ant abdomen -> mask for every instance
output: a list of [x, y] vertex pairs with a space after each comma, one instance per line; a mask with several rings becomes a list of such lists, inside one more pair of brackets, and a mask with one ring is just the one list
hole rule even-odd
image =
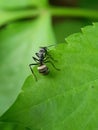
[[37, 68], [39, 72], [40, 73], [44, 75], [47, 75], [49, 72], [49, 70], [47, 66], [46, 65], [42, 65]]

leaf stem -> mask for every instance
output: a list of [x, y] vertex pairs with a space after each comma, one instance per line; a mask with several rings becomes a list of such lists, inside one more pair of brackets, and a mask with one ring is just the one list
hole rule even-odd
[[66, 8], [54, 7], [50, 7], [49, 10], [53, 17], [54, 16], [62, 16], [67, 17], [65, 16], [76, 17], [80, 17], [93, 18], [98, 19], [98, 11], [96, 10], [81, 9], [79, 8]]
[[4, 25], [5, 24], [14, 20], [16, 20], [26, 18], [32, 18], [38, 16], [45, 15], [43, 14], [49, 13], [52, 15], [50, 16], [55, 16], [60, 17], [58, 16], [64, 17], [68, 17], [66, 16], [73, 17], [82, 17], [89, 18], [98, 19], [98, 11], [94, 10], [90, 10], [77, 8], [69, 8], [53, 7], [50, 7], [46, 8], [41, 8], [37, 9], [39, 8], [36, 9], [19, 11], [0, 11], [0, 26]]

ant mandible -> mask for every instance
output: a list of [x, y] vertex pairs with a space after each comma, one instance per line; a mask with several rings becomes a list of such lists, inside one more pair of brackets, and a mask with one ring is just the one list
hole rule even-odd
[[[46, 65], [45, 63], [51, 63], [51, 64], [56, 70], [60, 70], [57, 68], [56, 67], [52, 62], [52, 61], [49, 60], [49, 58], [52, 60], [57, 61], [55, 60], [54, 60], [48, 52], [48, 48], [46, 47], [40, 47], [40, 49], [38, 53], [36, 53], [34, 54], [38, 57], [36, 58], [37, 57], [32, 57], [36, 63], [29, 64], [30, 69], [35, 78], [36, 82], [37, 80], [37, 78], [32, 68], [33, 65], [38, 65], [37, 70], [38, 68], [39, 73], [44, 74], [42, 75], [47, 75], [49, 73], [49, 69]], [[50, 46], [52, 46], [51, 44]]]

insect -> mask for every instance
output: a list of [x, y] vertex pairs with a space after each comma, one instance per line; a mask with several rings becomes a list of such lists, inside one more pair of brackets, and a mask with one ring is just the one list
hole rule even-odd
[[51, 45], [47, 47], [40, 47], [40, 49], [38, 53], [35, 53], [36, 57], [32, 57], [35, 62], [36, 63], [29, 64], [30, 69], [32, 73], [35, 78], [36, 82], [37, 80], [37, 78], [32, 68], [32, 66], [37, 65], [38, 67], [37, 68], [39, 73], [41, 73], [43, 75], [47, 75], [49, 73], [49, 69], [46, 64], [47, 63], [51, 63], [51, 64], [56, 70], [60, 70], [57, 68], [56, 67], [53, 63], [52, 61], [57, 61], [55, 60], [51, 57], [51, 56], [48, 51], [48, 47], [52, 46], [54, 45]]

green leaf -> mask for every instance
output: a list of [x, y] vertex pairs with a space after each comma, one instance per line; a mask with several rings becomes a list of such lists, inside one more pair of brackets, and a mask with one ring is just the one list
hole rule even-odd
[[54, 61], [54, 65], [62, 70], [57, 71], [50, 65], [52, 64], [47, 64], [50, 70], [50, 74], [46, 76], [42, 76], [42, 75], [38, 73], [36, 67], [34, 69], [38, 79], [37, 83], [32, 75], [27, 78], [24, 84], [20, 94], [13, 106], [1, 117], [1, 121], [18, 122], [16, 123], [23, 124], [32, 129], [32, 128], [44, 130], [97, 130], [98, 126], [98, 59], [98, 22], [92, 26], [88, 26], [82, 29], [82, 33], [77, 33], [70, 36], [66, 39], [67, 44], [60, 44], [54, 49], [50, 51], [51, 56], [59, 62]]
[[11, 0], [0, 0], [0, 9], [15, 9], [16, 7], [16, 9], [20, 8], [33, 7], [43, 7], [48, 5], [48, 0], [13, 0], [15, 1]]
[[0, 78], [0, 116], [11, 106], [20, 92], [22, 85], [26, 77], [31, 73], [28, 66], [32, 61], [32, 55], [38, 50], [39, 46], [46, 46], [50, 44], [53, 44], [55, 40], [54, 37], [52, 30], [51, 25], [50, 15], [46, 14], [44, 14], [44, 15], [37, 19], [33, 21], [23, 22], [12, 24], [8, 26], [3, 30], [1, 30], [0, 35]]

